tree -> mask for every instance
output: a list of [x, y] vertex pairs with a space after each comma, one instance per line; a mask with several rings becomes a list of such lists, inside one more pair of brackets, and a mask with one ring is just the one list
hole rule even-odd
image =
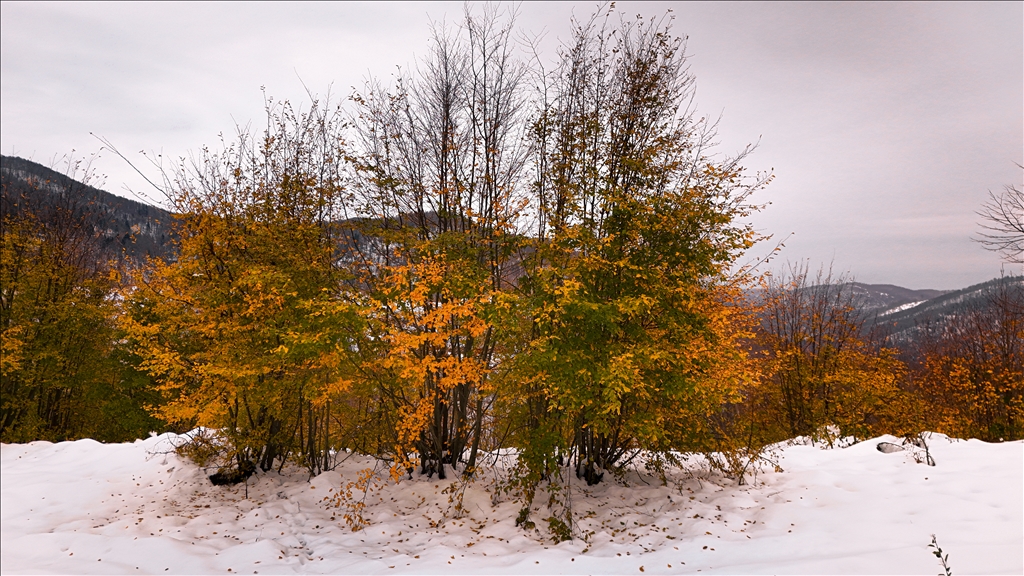
[[893, 350], [886, 348], [866, 331], [866, 317], [857, 307], [849, 281], [821, 271], [812, 279], [806, 264], [790, 268], [782, 278], [769, 277], [761, 296], [762, 308], [758, 342], [764, 362], [764, 378], [754, 417], [767, 442], [801, 435], [832, 442], [835, 435], [864, 437], [876, 433], [916, 433], [921, 430], [903, 430], [898, 420], [909, 419], [910, 429], [915, 425], [908, 409], [909, 398], [900, 388], [905, 369]]
[[1024, 191], [1014, 186], [1006, 186], [1002, 194], [998, 196], [990, 192], [988, 201], [983, 206], [982, 211], [978, 213], [985, 221], [980, 225], [983, 230], [977, 239], [986, 249], [1000, 253], [1009, 263], [1024, 264]]
[[291, 456], [314, 473], [332, 467], [331, 451], [345, 447], [337, 437], [336, 406], [349, 386], [353, 351], [359, 349], [364, 328], [346, 283], [349, 273], [340, 265], [339, 244], [346, 231], [335, 224], [342, 195], [340, 115], [315, 101], [308, 112], [296, 112], [287, 104], [267, 106], [268, 127], [260, 137], [241, 131], [237, 143], [216, 154], [205, 151], [194, 165], [184, 165], [167, 180], [165, 192], [176, 213], [179, 253], [175, 261], [152, 260], [127, 293], [123, 324], [145, 369], [151, 374], [168, 401], [158, 411], [161, 417], [187, 428], [202, 426], [217, 430], [227, 441], [228, 455], [243, 470], [257, 464], [265, 470]]
[[516, 357], [508, 410], [519, 425], [520, 479], [530, 501], [537, 482], [560, 475], [560, 467], [568, 460], [577, 476], [593, 484], [601, 481], [606, 471], [616, 472], [643, 451], [655, 455], [677, 450], [708, 450], [717, 442], [714, 415], [731, 402], [739, 402], [741, 389], [754, 375], [740, 343], [749, 324], [738, 297], [742, 278], [730, 277], [730, 265], [754, 241], [754, 232], [740, 220], [754, 209], [746, 201], [767, 179], [745, 179], [739, 157], [714, 159], [710, 154], [715, 126], [692, 111], [693, 76], [687, 72], [683, 40], [673, 35], [666, 21], [624, 21], [616, 28], [596, 17], [575, 27], [572, 41], [563, 48], [561, 66], [546, 80], [546, 91], [533, 129], [536, 147], [538, 231], [535, 246], [525, 259], [525, 276], [521, 284], [530, 333], [528, 343]]
[[1015, 440], [1024, 436], [1024, 284], [1020, 277], [1009, 276], [1000, 279], [987, 289], [984, 298], [937, 323], [925, 326], [919, 344], [920, 365], [914, 375], [914, 391], [926, 402], [929, 428], [957, 437], [975, 437], [988, 441]]
[[396, 417], [391, 435], [395, 462], [411, 470], [415, 457], [424, 473], [446, 478], [446, 465], [472, 474], [484, 429], [485, 415], [494, 395], [489, 376], [498, 368], [500, 329], [492, 319], [506, 305], [515, 273], [514, 248], [522, 241], [517, 231], [526, 202], [523, 175], [527, 159], [522, 82], [525, 69], [514, 55], [513, 15], [503, 22], [492, 6], [477, 16], [468, 11], [458, 31], [435, 29], [432, 51], [416, 75], [401, 77], [391, 90], [372, 82], [365, 93], [356, 97], [353, 191], [359, 203], [360, 232], [371, 241], [351, 261], [371, 302], [375, 342], [383, 344], [375, 364], [377, 390], [373, 395]]

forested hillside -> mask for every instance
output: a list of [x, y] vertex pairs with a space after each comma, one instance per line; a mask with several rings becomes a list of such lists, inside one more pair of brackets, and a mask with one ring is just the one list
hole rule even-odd
[[908, 344], [917, 341], [929, 330], [935, 330], [955, 321], [959, 318], [988, 309], [999, 306], [1000, 294], [1011, 294], [1021, 291], [1024, 277], [1016, 276], [1008, 276], [995, 279], [955, 291], [945, 291], [933, 297], [918, 300], [914, 299], [883, 309], [876, 308], [872, 310], [876, 315], [875, 323], [884, 326], [886, 330], [895, 341]]
[[124, 259], [141, 265], [146, 256], [172, 257], [174, 249], [171, 214], [157, 207], [112, 194], [79, 181], [84, 174], [65, 174], [28, 160], [9, 156], [0, 156], [0, 181], [2, 185], [5, 214], [40, 213], [61, 206], [71, 209], [91, 227], [98, 240], [97, 245], [105, 257], [120, 260]]

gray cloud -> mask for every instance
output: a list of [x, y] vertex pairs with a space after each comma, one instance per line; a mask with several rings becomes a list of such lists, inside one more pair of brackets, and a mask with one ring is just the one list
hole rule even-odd
[[[829, 262], [866, 282], [890, 282], [912, 287], [956, 288], [999, 275], [999, 259], [970, 241], [986, 191], [1022, 181], [1016, 164], [1024, 161], [1024, 9], [1020, 3], [921, 4], [917, 3], [837, 4], [619, 3], [619, 13], [657, 15], [672, 7], [677, 33], [687, 34], [700, 109], [720, 119], [721, 151], [734, 152], [760, 139], [759, 149], [746, 162], [752, 170], [774, 169], [777, 178], [758, 199], [772, 204], [753, 220], [759, 229], [788, 239], [782, 258]], [[426, 51], [430, 19], [457, 22], [463, 5], [442, 3], [238, 4], [61, 4], [4, 2], [1, 8], [0, 146], [4, 152], [46, 163], [73, 150], [83, 156], [101, 148], [90, 132], [106, 137], [136, 160], [138, 150], [152, 150], [174, 159], [234, 131], [235, 123], [260, 122], [264, 103], [261, 85], [276, 99], [308, 100], [300, 79], [313, 91], [344, 97], [369, 74], [385, 77]], [[521, 28], [547, 32], [541, 52], [551, 59], [558, 39], [567, 37], [570, 15], [589, 16], [594, 4], [521, 4]], [[104, 152], [93, 166], [107, 175], [107, 190], [146, 189], [142, 180], [113, 155]]]

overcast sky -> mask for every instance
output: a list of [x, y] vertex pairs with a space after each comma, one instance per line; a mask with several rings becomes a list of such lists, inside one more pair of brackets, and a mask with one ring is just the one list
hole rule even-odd
[[[676, 33], [687, 36], [690, 65], [697, 78], [697, 103], [702, 112], [721, 117], [721, 151], [728, 154], [760, 140], [747, 165], [752, 170], [773, 170], [777, 178], [756, 200], [771, 203], [754, 221], [759, 230], [787, 240], [780, 259], [829, 265], [867, 283], [891, 283], [913, 288], [956, 289], [1000, 275], [1000, 259], [969, 239], [977, 232], [977, 214], [988, 193], [1024, 180], [1018, 163], [1024, 163], [1024, 6], [1021, 2], [953, 4], [889, 3], [766, 4], [617, 2], [619, 13], [655, 16], [673, 9]], [[143, 149], [176, 158], [205, 145], [217, 146], [218, 134], [263, 116], [263, 88], [277, 100], [308, 101], [303, 83], [315, 92], [346, 96], [369, 76], [388, 77], [426, 53], [431, 21], [459, 21], [462, 3], [224, 4], [75, 4], [2, 2], [0, 144], [3, 154], [21, 156], [48, 165], [74, 150], [79, 158], [99, 152], [102, 145], [90, 133], [104, 137], [137, 162]], [[567, 37], [571, 15], [589, 16], [596, 3], [521, 3], [519, 25], [527, 34], [546, 32], [543, 53], [553, 60], [556, 42]], [[104, 189], [127, 196], [126, 188], [145, 191], [145, 184], [126, 163], [107, 151], [92, 164], [105, 178]]]

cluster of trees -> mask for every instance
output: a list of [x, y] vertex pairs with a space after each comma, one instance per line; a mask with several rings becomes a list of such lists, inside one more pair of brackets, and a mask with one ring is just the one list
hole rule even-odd
[[922, 327], [911, 362], [911, 381], [908, 387], [918, 396], [920, 408], [928, 412], [928, 418], [918, 420], [932, 429], [941, 431], [955, 437], [972, 437], [990, 441], [1017, 439], [1024, 437], [1024, 284], [1019, 277], [1005, 277], [989, 286], [983, 298], [940, 324], [928, 324]]
[[[147, 413], [146, 406], [159, 400], [146, 375], [137, 369], [137, 359], [128, 347], [114, 345], [122, 336], [115, 323], [118, 315], [117, 291], [121, 284], [118, 265], [105, 253], [106, 237], [97, 229], [94, 208], [81, 200], [85, 185], [70, 178], [30, 182], [33, 187], [46, 189], [46, 195], [30, 194], [19, 181], [4, 176], [0, 228], [0, 437], [5, 442], [21, 442], [42, 439], [55, 441], [87, 437], [110, 442], [143, 436], [167, 425]], [[73, 175], [78, 165], [70, 166]]]
[[[438, 33], [422, 70], [389, 88], [375, 84], [354, 98], [355, 114], [316, 103], [305, 113], [284, 105], [270, 107], [268, 129], [175, 173], [165, 188], [179, 219], [180, 252], [174, 262], [151, 261], [126, 292], [120, 325], [165, 400], [156, 413], [166, 420], [219, 429], [238, 465], [253, 462], [266, 469], [291, 457], [318, 473], [342, 447], [388, 461], [394, 478], [414, 473], [473, 476], [482, 452], [510, 446], [521, 450], [515, 488], [529, 501], [538, 485], [570, 471], [594, 484], [643, 453], [670, 456], [674, 451], [730, 448], [737, 444], [723, 409], [741, 403], [758, 378], [746, 346], [756, 320], [742, 298], [747, 276], [729, 270], [756, 238], [742, 218], [753, 209], [746, 200], [766, 180], [745, 177], [737, 159], [711, 156], [712, 125], [691, 110], [693, 81], [686, 69], [682, 42], [659, 23], [640, 20], [612, 28], [599, 18], [579, 26], [558, 70], [541, 77], [516, 58], [511, 26], [491, 14], [467, 20], [459, 34]], [[539, 95], [528, 86], [529, 79], [547, 83]]]
[[[868, 329], [845, 282], [797, 268], [776, 280], [737, 270], [736, 261], [758, 238], [744, 219], [755, 209], [749, 198], [770, 179], [743, 173], [742, 158], [713, 153], [714, 124], [696, 113], [683, 44], [664, 21], [613, 21], [605, 15], [578, 24], [555, 69], [545, 72], [517, 57], [512, 25], [491, 12], [467, 18], [457, 31], [438, 30], [422, 68], [387, 87], [374, 82], [352, 99], [353, 111], [315, 101], [306, 112], [270, 102], [267, 128], [167, 174], [163, 189], [176, 214], [177, 256], [117, 270], [94, 257], [71, 209], [40, 217], [5, 210], [3, 230], [3, 441], [134, 434], [157, 419], [176, 429], [215, 429], [218, 441], [193, 447], [193, 454], [245, 469], [297, 462], [316, 474], [347, 449], [386, 461], [395, 481], [408, 474], [473, 477], [485, 452], [514, 447], [519, 461], [508, 487], [525, 502], [519, 523], [528, 525], [534, 492], [544, 484], [552, 494], [572, 474], [593, 484], [641, 458], [654, 469], [686, 452], [705, 452], [739, 479], [764, 445], [794, 436], [912, 434], [928, 429], [992, 439], [1021, 437], [1024, 323], [1019, 285], [998, 294], [998, 319], [982, 311], [929, 333], [918, 363], [907, 362]], [[548, 520], [555, 535], [572, 534], [572, 512], [567, 505]]]

